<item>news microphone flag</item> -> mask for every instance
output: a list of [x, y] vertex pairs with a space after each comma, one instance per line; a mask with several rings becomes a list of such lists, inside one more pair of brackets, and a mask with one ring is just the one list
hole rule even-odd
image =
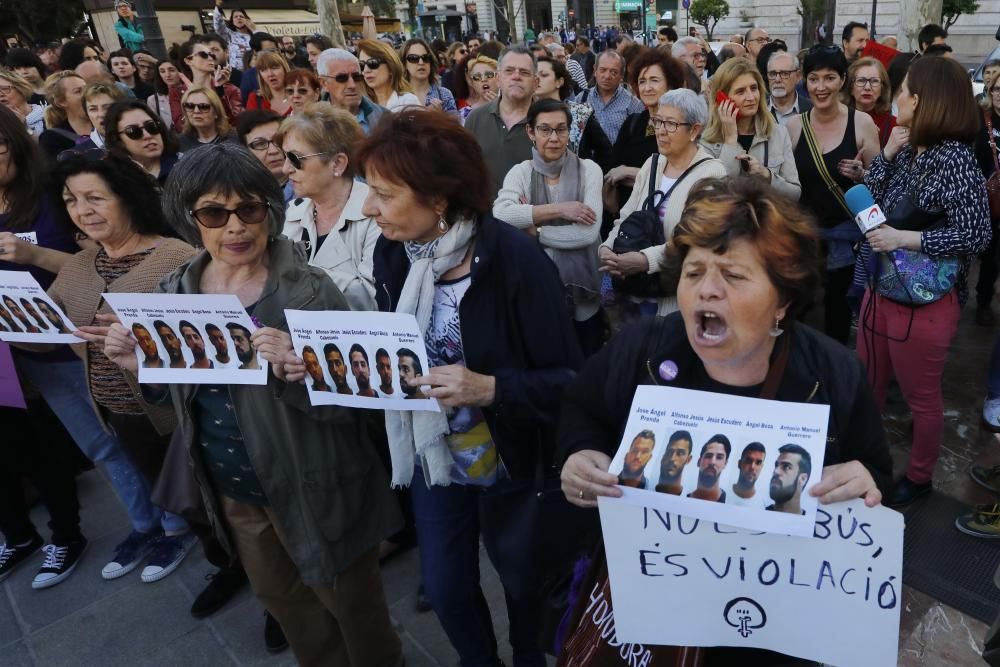
[[855, 220], [862, 232], [866, 233], [886, 222], [886, 217], [876, 203], [872, 194], [868, 187], [863, 184], [859, 184], [846, 191], [843, 198], [849, 209], [855, 216]]

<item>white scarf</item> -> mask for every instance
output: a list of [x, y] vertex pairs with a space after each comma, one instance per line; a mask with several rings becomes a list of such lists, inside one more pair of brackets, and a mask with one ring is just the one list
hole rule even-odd
[[[449, 486], [454, 460], [445, 438], [450, 432], [447, 416], [444, 412], [385, 410], [385, 417], [392, 467], [392, 488], [409, 487], [418, 455], [427, 485]], [[476, 224], [470, 220], [459, 220], [442, 236], [428, 243], [406, 242], [405, 249], [411, 263], [395, 312], [414, 314], [421, 332], [426, 332], [431, 321], [436, 285], [443, 275], [463, 262], [476, 231]]]

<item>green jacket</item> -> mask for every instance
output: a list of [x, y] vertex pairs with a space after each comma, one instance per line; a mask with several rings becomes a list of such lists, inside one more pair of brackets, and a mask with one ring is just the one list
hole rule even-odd
[[[364, 410], [333, 406], [311, 407], [304, 384], [285, 384], [269, 373], [267, 386], [229, 385], [231, 394], [249, 458], [287, 538], [290, 554], [306, 584], [329, 584], [361, 555], [401, 528], [401, 518], [385, 472], [366, 429]], [[283, 310], [349, 310], [346, 299], [322, 270], [309, 266], [303, 249], [281, 236], [269, 243], [270, 273], [253, 315], [262, 325], [289, 331]], [[197, 423], [191, 407], [198, 385], [170, 385], [170, 395], [178, 415], [178, 426], [188, 448], [215, 536], [229, 553], [233, 553], [208, 476], [194, 443]], [[159, 290], [166, 293], [197, 294], [204, 268], [212, 259], [204, 250], [162, 281]]]
[[114, 22], [114, 27], [123, 48], [127, 48], [134, 52], [140, 49], [144, 48], [145, 40], [142, 26], [136, 21], [129, 22], [120, 17]]

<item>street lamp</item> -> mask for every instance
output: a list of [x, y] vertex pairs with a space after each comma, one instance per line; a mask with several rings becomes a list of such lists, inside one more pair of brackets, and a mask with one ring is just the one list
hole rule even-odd
[[146, 47], [154, 57], [161, 60], [167, 57], [165, 42], [159, 25], [158, 18], [154, 9], [152, 0], [135, 0], [135, 7], [138, 18], [138, 22], [142, 28]]

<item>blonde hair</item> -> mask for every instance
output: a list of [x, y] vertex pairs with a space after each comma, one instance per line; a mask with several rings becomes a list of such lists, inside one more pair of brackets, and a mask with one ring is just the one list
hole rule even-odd
[[264, 69], [270, 69], [278, 65], [286, 75], [290, 70], [288, 63], [282, 55], [273, 52], [263, 51], [257, 54], [256, 60], [256, 64], [259, 92], [262, 96], [270, 102], [272, 99], [272, 91], [263, 79], [261, 71]]
[[[366, 52], [369, 56], [384, 60], [389, 70], [392, 90], [398, 94], [412, 92], [412, 88], [406, 79], [403, 65], [397, 53], [389, 46], [377, 40], [363, 39], [357, 43], [357, 51], [360, 59], [361, 52]], [[377, 102], [377, 97], [366, 81], [363, 81], [365, 92], [370, 99]]]
[[852, 94], [858, 70], [864, 67], [874, 67], [877, 71], [881, 82], [879, 98], [875, 101], [874, 112], [885, 113], [890, 111], [892, 107], [892, 90], [887, 71], [879, 60], [869, 57], [863, 57], [851, 64], [847, 72], [845, 83], [841, 91], [841, 102], [850, 107], [856, 107], [856, 102]]
[[52, 128], [63, 124], [69, 119], [66, 111], [56, 105], [65, 103], [65, 81], [69, 78], [77, 78], [86, 83], [84, 79], [74, 72], [67, 70], [54, 73], [47, 78], [44, 85], [45, 95], [48, 105], [45, 110], [44, 119], [46, 128]]
[[715, 98], [720, 91], [725, 92], [728, 96], [728, 91], [736, 80], [745, 75], [751, 75], [758, 86], [760, 97], [754, 123], [754, 129], [755, 135], [770, 137], [776, 126], [776, 122], [767, 107], [766, 100], [766, 93], [767, 89], [760, 73], [753, 62], [745, 58], [730, 58], [717, 69], [710, 82], [709, 105], [709, 120], [701, 138], [707, 143], [720, 143], [724, 141], [722, 127]]
[[24, 98], [27, 103], [33, 93], [33, 89], [30, 83], [17, 73], [0, 65], [0, 78], [7, 80]]
[[[205, 87], [193, 87], [185, 92], [181, 101], [182, 106], [187, 103], [190, 97], [195, 94], [200, 94], [204, 95], [216, 114], [215, 127], [217, 133], [220, 138], [226, 135], [230, 130], [229, 122], [220, 99], [216, 93], [211, 88]], [[197, 129], [187, 122], [186, 113], [185, 109], [185, 121], [182, 133], [189, 136], [197, 136]]]
[[327, 163], [338, 153], [344, 153], [348, 159], [348, 165], [343, 176], [349, 179], [355, 175], [354, 152], [364, 136], [358, 121], [352, 114], [342, 109], [336, 108], [327, 102], [316, 102], [306, 105], [301, 114], [291, 116], [283, 120], [272, 140], [280, 146], [287, 136], [294, 134], [311, 147], [313, 152], [327, 154], [317, 157]]

